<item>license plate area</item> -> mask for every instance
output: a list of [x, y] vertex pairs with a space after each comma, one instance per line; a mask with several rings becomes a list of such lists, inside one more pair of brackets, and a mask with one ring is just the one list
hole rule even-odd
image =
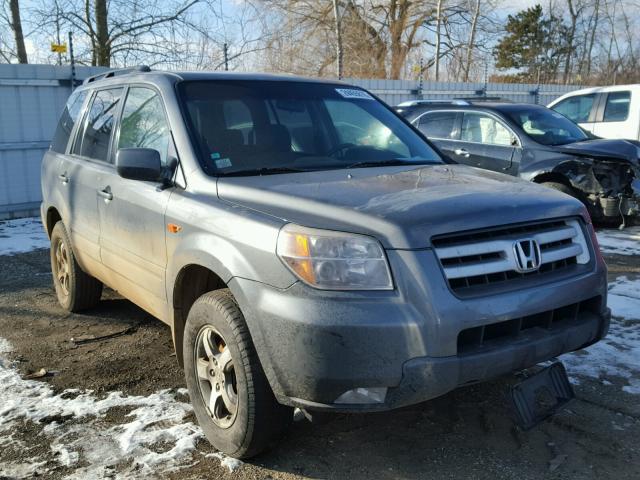
[[517, 384], [511, 388], [510, 395], [511, 402], [518, 425], [524, 430], [528, 430], [555, 413], [566, 405], [575, 395], [562, 362], [555, 362]]

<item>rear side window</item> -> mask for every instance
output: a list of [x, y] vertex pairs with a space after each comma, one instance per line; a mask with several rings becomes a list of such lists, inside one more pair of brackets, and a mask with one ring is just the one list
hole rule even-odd
[[65, 153], [71, 132], [80, 115], [82, 106], [87, 95], [87, 90], [83, 91], [75, 91], [70, 97], [67, 102], [58, 124], [51, 145], [51, 150], [60, 153]]
[[594, 94], [588, 94], [586, 95], [578, 95], [570, 97], [553, 106], [552, 109], [570, 119], [575, 123], [584, 123], [589, 121], [590, 112], [591, 112], [596, 95]]
[[432, 112], [425, 114], [419, 119], [418, 128], [423, 134], [429, 138], [442, 139], [452, 139], [456, 136], [454, 131], [456, 122], [457, 114], [456, 112]]
[[608, 94], [605, 106], [603, 122], [612, 122], [625, 121], [628, 117], [631, 96], [629, 91], [620, 91], [618, 92], [611, 92]]
[[475, 113], [464, 113], [460, 137], [463, 141], [495, 145], [510, 146], [513, 144], [512, 136], [507, 128], [495, 119], [487, 115]]
[[122, 93], [123, 88], [113, 88], [115, 89], [100, 90], [96, 93], [92, 101], [84, 126], [84, 131], [79, 133], [73, 149], [73, 153], [79, 155], [101, 161], [108, 161], [108, 155], [115, 118]]
[[147, 148], [157, 150], [160, 154], [162, 164], [166, 166], [170, 135], [164, 111], [162, 100], [155, 91], [148, 88], [132, 87], [129, 91], [123, 110], [118, 143], [118, 148]]

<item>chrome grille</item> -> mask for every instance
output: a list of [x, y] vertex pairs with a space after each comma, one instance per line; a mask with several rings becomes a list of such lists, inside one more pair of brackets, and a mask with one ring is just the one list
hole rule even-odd
[[[446, 278], [454, 291], [460, 291], [474, 286], [498, 283], [534, 275], [539, 275], [564, 269], [572, 265], [589, 263], [590, 259], [589, 251], [580, 221], [576, 219], [563, 220], [518, 226], [501, 227], [477, 232], [455, 234], [432, 239], [436, 254], [442, 266]], [[518, 254], [515, 247], [518, 242], [534, 240], [539, 248], [539, 266], [532, 271], [524, 272], [519, 263]]]

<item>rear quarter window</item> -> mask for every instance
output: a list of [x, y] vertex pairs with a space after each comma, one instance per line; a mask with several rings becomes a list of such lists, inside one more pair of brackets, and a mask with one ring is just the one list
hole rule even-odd
[[77, 91], [73, 93], [68, 100], [59, 121], [50, 147], [52, 151], [59, 153], [65, 153], [70, 136], [75, 124], [80, 116], [81, 110], [88, 92], [86, 91]]
[[121, 97], [123, 89], [120, 87], [97, 91], [88, 110], [84, 124], [84, 131], [78, 133], [73, 149], [74, 154], [93, 159], [106, 162], [109, 161], [108, 156], [110, 143], [117, 110]]
[[615, 122], [624, 121], [628, 118], [631, 95], [630, 91], [620, 91], [618, 92], [611, 92], [608, 94], [605, 106], [603, 121], [606, 122]]

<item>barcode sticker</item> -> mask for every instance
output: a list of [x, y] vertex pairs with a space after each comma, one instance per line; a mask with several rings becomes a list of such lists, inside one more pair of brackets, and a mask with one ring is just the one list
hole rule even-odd
[[362, 99], [371, 100], [375, 100], [370, 94], [365, 91], [357, 89], [350, 89], [336, 88], [336, 92], [345, 98]]

